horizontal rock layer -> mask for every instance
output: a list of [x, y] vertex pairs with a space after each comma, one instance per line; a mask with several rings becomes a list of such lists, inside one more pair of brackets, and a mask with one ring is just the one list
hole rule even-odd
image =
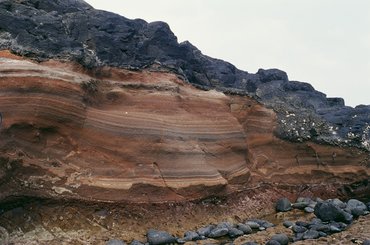
[[53, 61], [36, 63], [3, 51], [0, 55], [0, 109], [3, 119], [0, 131], [0, 202], [22, 196], [79, 199], [98, 201], [158, 202], [167, 201], [183, 201], [230, 193], [256, 187], [263, 183], [288, 186], [309, 185], [313, 186], [328, 183], [346, 184], [369, 178], [369, 157], [367, 153], [357, 149], [321, 145], [311, 142], [292, 143], [275, 137], [278, 117], [274, 112], [246, 96], [228, 95], [215, 91], [202, 91], [194, 88], [172, 73], [147, 69], [135, 71], [105, 67], [93, 70], [86, 70], [76, 64]]
[[185, 80], [205, 90], [214, 89], [231, 93], [243, 94], [251, 96], [276, 112], [279, 119], [276, 134], [281, 138], [299, 142], [308, 140], [320, 143], [329, 143], [333, 145], [354, 146], [370, 151], [370, 105], [360, 105], [354, 108], [346, 106], [342, 98], [327, 98], [325, 94], [315, 90], [310, 84], [289, 80], [286, 73], [277, 69], [261, 70], [254, 74], [239, 70], [230, 63], [206, 56], [189, 42], [178, 43], [177, 38], [166, 23], [160, 22], [149, 23], [140, 19], [131, 20], [113, 13], [94, 9], [84, 1], [60, 0], [55, 1], [43, 0], [1, 0], [0, 5], [0, 50], [10, 50], [14, 53], [40, 61], [55, 59], [74, 61], [88, 68], [95, 68], [105, 66], [111, 66], [137, 70], [155, 66], [171, 71], [181, 76]]

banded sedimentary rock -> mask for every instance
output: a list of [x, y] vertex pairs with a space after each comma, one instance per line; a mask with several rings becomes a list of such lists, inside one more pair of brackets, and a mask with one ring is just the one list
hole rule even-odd
[[3, 51], [0, 56], [0, 111], [3, 117], [0, 142], [1, 158], [0, 200], [6, 200], [15, 197], [26, 196], [79, 199], [97, 201], [120, 201], [145, 202], [182, 201], [221, 195], [254, 187], [264, 183], [296, 186], [306, 184], [339, 183], [343, 184], [369, 178], [369, 169], [364, 164], [368, 159], [367, 153], [357, 149], [320, 145], [311, 142], [294, 143], [277, 138], [274, 133], [277, 126], [276, 113], [247, 96], [227, 95], [221, 92], [198, 90], [168, 71], [159, 71], [153, 68], [136, 71], [106, 67], [88, 71], [76, 64], [53, 61], [36, 63]]

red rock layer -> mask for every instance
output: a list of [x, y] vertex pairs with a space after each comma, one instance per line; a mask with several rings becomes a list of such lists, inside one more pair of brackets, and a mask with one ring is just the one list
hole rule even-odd
[[0, 174], [5, 181], [0, 182], [0, 199], [25, 195], [29, 196], [62, 197], [100, 201], [122, 201], [145, 202], [180, 201], [227, 193], [253, 187], [261, 182], [278, 183], [288, 185], [313, 184], [339, 181], [345, 183], [368, 177], [370, 171], [361, 165], [367, 155], [355, 149], [344, 149], [307, 143], [290, 143], [274, 137], [275, 114], [248, 97], [228, 96], [216, 91], [200, 91], [188, 85], [171, 73], [146, 70], [137, 72], [103, 67], [100, 71], [87, 72], [75, 65], [55, 62], [48, 62], [39, 64], [2, 52], [0, 56], [0, 111], [3, 117], [0, 144], [1, 149]]

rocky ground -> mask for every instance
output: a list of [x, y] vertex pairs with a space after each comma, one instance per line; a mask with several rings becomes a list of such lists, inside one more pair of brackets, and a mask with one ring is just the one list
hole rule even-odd
[[[258, 201], [251, 199], [247, 206], [251, 208], [254, 203], [254, 209], [249, 212], [232, 209], [225, 200], [206, 200], [201, 203], [185, 204], [150, 205], [152, 206], [139, 205], [111, 206], [107, 205], [103, 208], [98, 206], [81, 206], [77, 204], [69, 203], [64, 204], [48, 203], [40, 200], [16, 207], [10, 207], [1, 211], [0, 220], [0, 234], [3, 244], [100, 244], [119, 245], [124, 242], [138, 245], [146, 243], [155, 244], [177, 243], [182, 244], [246, 244], [251, 241], [257, 244], [266, 244], [278, 234], [284, 237], [291, 244], [361, 244], [370, 237], [370, 207], [356, 200], [350, 201], [346, 204], [336, 199], [312, 201], [308, 199], [299, 198], [296, 203], [291, 204], [288, 199], [279, 199], [275, 206], [276, 211], [272, 208], [258, 211]], [[266, 192], [261, 195], [261, 201], [266, 198], [272, 193]], [[341, 214], [346, 214], [347, 221]], [[329, 209], [322, 205], [330, 205]], [[323, 221], [316, 218], [320, 217]]]

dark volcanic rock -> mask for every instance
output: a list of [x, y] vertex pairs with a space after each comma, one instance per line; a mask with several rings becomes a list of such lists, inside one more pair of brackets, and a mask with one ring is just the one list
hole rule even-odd
[[284, 221], [283, 223], [284, 227], [288, 228], [293, 226], [296, 224], [294, 222], [290, 221]]
[[350, 199], [347, 203], [346, 210], [347, 211], [353, 215], [353, 216], [357, 217], [364, 214], [367, 210], [367, 206], [362, 202], [358, 200], [354, 199]]
[[308, 230], [306, 229], [308, 228], [302, 227], [304, 226], [294, 225], [292, 228], [293, 232], [298, 233], [303, 233]]
[[351, 223], [353, 218], [352, 215], [346, 212], [330, 201], [326, 201], [324, 202], [320, 202], [316, 205], [315, 210], [314, 212], [317, 217], [324, 221], [333, 221], [340, 222]]
[[276, 234], [272, 236], [271, 239], [271, 240], [275, 240], [275, 241], [279, 242], [280, 245], [287, 245], [289, 243], [289, 239], [287, 235], [285, 234]]
[[288, 211], [292, 209], [290, 201], [286, 198], [282, 198], [278, 200], [276, 204], [276, 211], [280, 212], [284, 212]]
[[157, 245], [164, 244], [168, 244], [176, 242], [176, 238], [164, 231], [159, 231], [151, 229], [147, 232], [147, 238], [150, 245]]
[[314, 230], [309, 230], [304, 233], [303, 234], [303, 238], [304, 240], [309, 239], [316, 239], [320, 237], [320, 235], [318, 231]]
[[231, 228], [228, 233], [229, 237], [232, 238], [238, 237], [244, 235], [244, 232], [236, 228]]
[[115, 239], [111, 239], [113, 240], [109, 240], [106, 244], [107, 245], [125, 245], [125, 243], [123, 241]]
[[198, 229], [197, 232], [200, 236], [207, 237], [208, 237], [208, 236], [215, 227], [214, 225], [208, 225], [210, 226], [203, 227]]
[[252, 233], [252, 228], [249, 226], [245, 224], [240, 223], [237, 225], [237, 229], [241, 230], [244, 234], [248, 234]]
[[187, 241], [191, 241], [198, 240], [200, 239], [200, 235], [196, 232], [192, 231], [188, 231], [186, 232], [185, 232], [184, 236], [184, 240]]
[[310, 84], [294, 81], [289, 81], [286, 72], [276, 69], [260, 69], [255, 75], [238, 69], [230, 63], [204, 55], [189, 42], [178, 43], [177, 38], [165, 22], [155, 22], [149, 23], [140, 19], [133, 20], [108, 12], [94, 9], [82, 0], [59, 0], [55, 1], [41, 0], [25, 0], [21, 1], [3, 0], [0, 3], [0, 49], [8, 49], [17, 54], [33, 58], [37, 60], [54, 59], [60, 59], [76, 61], [88, 68], [106, 65], [131, 69], [139, 69], [151, 67], [157, 67], [173, 71], [186, 80], [200, 88], [207, 89], [215, 88], [230, 93], [251, 95], [267, 106], [273, 108], [278, 114], [278, 122], [277, 135], [283, 138], [296, 141], [311, 140], [339, 145], [353, 145], [370, 151], [370, 106], [361, 105], [354, 108], [345, 106], [343, 99], [339, 98], [327, 98], [325, 94], [316, 91]]
[[143, 245], [145, 244], [137, 240], [133, 240], [130, 244], [131, 245]]
[[279, 245], [281, 244], [277, 241], [275, 240], [271, 240], [267, 242], [266, 245]]
[[208, 236], [208, 237], [213, 238], [218, 238], [224, 236], [228, 234], [229, 230], [228, 228], [216, 228], [212, 230]]

